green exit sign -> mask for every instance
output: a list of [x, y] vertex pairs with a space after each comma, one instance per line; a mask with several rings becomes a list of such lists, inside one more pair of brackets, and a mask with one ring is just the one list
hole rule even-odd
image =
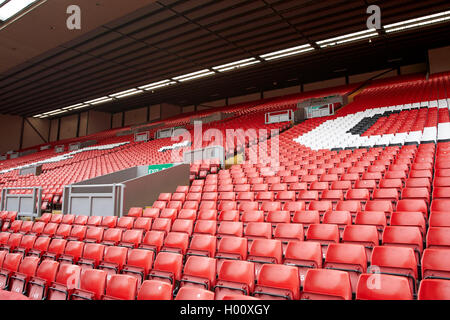
[[148, 168], [148, 174], [150, 174], [158, 172], [168, 168], [170, 168], [174, 166], [174, 164], [160, 164], [156, 165], [149, 165]]

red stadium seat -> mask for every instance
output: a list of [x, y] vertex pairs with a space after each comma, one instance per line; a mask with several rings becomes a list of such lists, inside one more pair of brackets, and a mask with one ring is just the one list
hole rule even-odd
[[431, 279], [426, 279], [421, 281], [419, 290], [418, 295], [418, 300], [450, 300], [450, 282], [445, 280]]
[[349, 276], [347, 272], [335, 270], [317, 269], [311, 269], [307, 271], [303, 287], [303, 291], [301, 295], [301, 300], [352, 300], [352, 290]]
[[91, 269], [87, 269], [82, 272], [80, 279], [80, 289], [75, 289], [71, 295], [71, 300], [100, 300], [105, 293], [107, 274], [104, 270]]
[[307, 270], [314, 268], [322, 268], [322, 253], [320, 243], [312, 242], [289, 242], [286, 249], [284, 260], [284, 264], [297, 267], [299, 276], [302, 284], [304, 280], [306, 275]]
[[323, 258], [325, 258], [328, 245], [331, 243], [339, 243], [340, 238], [339, 237], [339, 230], [337, 225], [333, 224], [311, 224], [308, 229], [306, 236], [306, 241], [311, 241], [318, 242], [322, 245], [322, 250]]
[[276, 265], [264, 264], [259, 273], [254, 291], [254, 296], [261, 299], [276, 300], [274, 299], [289, 300], [298, 300], [299, 296], [300, 286], [297, 270], [295, 267], [284, 265]]
[[172, 286], [166, 282], [161, 281], [157, 280], [145, 280], [139, 290], [137, 297], [137, 300], [172, 300]]
[[221, 300], [225, 295], [232, 294], [249, 295], [253, 293], [255, 280], [255, 268], [253, 263], [245, 261], [235, 261], [225, 260], [220, 268], [217, 281], [215, 287], [213, 288], [217, 300]]
[[422, 273], [422, 279], [439, 279], [450, 280], [450, 264], [449, 266], [450, 258], [450, 250], [447, 249], [445, 250], [437, 248], [428, 248], [424, 250], [421, 263]]
[[357, 286], [356, 295], [356, 300], [413, 300], [413, 296], [411, 292], [409, 283], [406, 278], [392, 275], [382, 274], [362, 274], [359, 278]]

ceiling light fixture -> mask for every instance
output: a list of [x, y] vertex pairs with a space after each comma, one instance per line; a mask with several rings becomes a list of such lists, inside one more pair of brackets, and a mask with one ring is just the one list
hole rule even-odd
[[255, 64], [259, 63], [262, 61], [256, 60], [257, 59], [253, 57], [251, 58], [245, 59], [225, 64], [213, 67], [212, 68], [212, 69], [217, 71], [222, 72], [228, 71], [236, 69]]
[[401, 31], [414, 28], [421, 27], [437, 23], [445, 22], [446, 21], [450, 21], [450, 10], [434, 14], [425, 16], [417, 18], [407, 20], [396, 23], [390, 24], [384, 26], [386, 33], [389, 33]]
[[183, 75], [172, 78], [172, 79], [177, 81], [182, 82], [186, 81], [203, 77], [210, 75], [215, 73], [215, 72], [208, 69], [204, 69], [199, 71]]
[[365, 30], [336, 37], [316, 42], [322, 48], [324, 48], [338, 45], [342, 44], [356, 41], [372, 37], [378, 36], [378, 32], [374, 29], [369, 29]]
[[261, 58], [267, 61], [268, 61], [285, 57], [303, 53], [306, 52], [314, 50], [314, 48], [309, 44], [304, 44], [306, 45], [302, 45], [280, 50], [265, 54], [258, 56]]
[[[5, 21], [9, 19], [30, 5], [37, 1], [38, 0], [10, 0], [10, 1], [4, 4], [0, 7], [0, 19], [1, 21]], [[6, 1], [1, 1], [0, 4], [4, 2]]]

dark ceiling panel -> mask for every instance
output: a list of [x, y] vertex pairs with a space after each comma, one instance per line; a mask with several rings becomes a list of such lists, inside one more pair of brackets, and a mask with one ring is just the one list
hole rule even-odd
[[[375, 1], [359, 0], [302, 1], [298, 0], [225, 0], [221, 1], [189, 0], [161, 0], [104, 25], [9, 70], [0, 75], [0, 113], [9, 113], [29, 116], [85, 101], [130, 88], [258, 55], [308, 43], [362, 30], [366, 29], [366, 7], [372, 3], [382, 6], [382, 24], [390, 23], [450, 9], [448, 1], [384, 0]], [[319, 49], [307, 54], [270, 62], [263, 62], [255, 66], [176, 85], [103, 105], [98, 105], [95, 109], [112, 112], [165, 102], [176, 104], [190, 105], [207, 100], [216, 100], [228, 96], [244, 94], [346, 75], [333, 70], [346, 69], [348, 74], [383, 69], [410, 63], [425, 62], [427, 49], [448, 44], [449, 23], [407, 33], [382, 35], [370, 43], [364, 41], [335, 48]], [[393, 65], [387, 60], [399, 57], [403, 59]]]

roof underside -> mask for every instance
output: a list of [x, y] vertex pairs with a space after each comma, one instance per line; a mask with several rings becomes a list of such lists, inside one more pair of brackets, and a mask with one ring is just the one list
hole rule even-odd
[[[93, 31], [0, 74], [0, 113], [29, 116], [68, 106], [116, 92], [223, 64], [302, 44], [310, 44], [318, 49], [317, 41], [366, 29], [367, 6], [375, 3], [381, 7], [383, 25], [448, 10], [448, 1], [386, 0], [382, 1], [342, 0], [321, 1], [311, 0], [260, 0], [256, 1], [230, 0], [219, 1], [193, 0], [186, 1], [160, 0]], [[269, 62], [264, 61], [254, 66], [176, 85], [97, 106], [96, 110], [115, 112], [164, 102], [184, 106], [221, 98], [289, 86], [402, 65], [425, 62], [428, 48], [448, 45], [449, 22], [427, 28], [394, 34], [382, 34], [371, 42], [364, 41], [338, 47], [315, 50], [306, 54]]]

